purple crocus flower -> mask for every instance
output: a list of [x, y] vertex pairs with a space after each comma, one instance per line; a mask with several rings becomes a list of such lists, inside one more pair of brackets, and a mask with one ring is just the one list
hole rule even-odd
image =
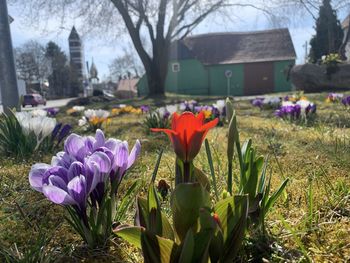
[[59, 110], [59, 108], [47, 108], [46, 110], [48, 115], [50, 116], [54, 116], [58, 114]]
[[58, 141], [57, 144], [60, 144], [63, 139], [69, 134], [72, 128], [72, 126], [68, 124], [65, 124], [60, 131], [58, 135], [57, 140]]
[[349, 106], [350, 104], [350, 96], [346, 96], [348, 97], [344, 97], [342, 100], [343, 105], [344, 103], [344, 106]]
[[49, 200], [57, 204], [65, 206], [72, 206], [83, 221], [87, 224], [86, 210], [89, 197], [93, 206], [96, 202], [95, 201], [101, 202], [108, 179], [113, 184], [117, 179], [117, 185], [119, 185], [126, 172], [133, 164], [140, 153], [141, 146], [138, 140], [129, 155], [127, 142], [114, 139], [110, 139], [106, 140], [102, 131], [97, 129], [95, 137], [89, 136], [83, 137], [76, 134], [72, 134], [68, 136], [64, 144], [64, 151], [58, 153], [52, 159], [51, 164], [43, 164], [41, 163], [33, 165], [29, 174], [29, 181], [31, 186], [36, 190], [43, 193]]
[[144, 113], [148, 113], [150, 111], [150, 107], [147, 105], [143, 105], [141, 106], [140, 107], [140, 108], [143, 114]]
[[251, 102], [253, 106], [257, 107], [262, 108], [263, 104], [263, 102], [264, 98], [257, 98], [253, 100], [251, 101], [253, 102]]

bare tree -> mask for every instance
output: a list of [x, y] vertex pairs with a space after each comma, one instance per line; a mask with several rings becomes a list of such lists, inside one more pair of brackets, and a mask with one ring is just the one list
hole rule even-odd
[[36, 41], [29, 41], [21, 46], [16, 48], [14, 54], [15, 52], [15, 58], [17, 74], [19, 79], [23, 79], [27, 84], [33, 81], [41, 81], [48, 78], [48, 76], [50, 73], [50, 65], [49, 61], [45, 56], [45, 47]]
[[132, 50], [124, 49], [123, 55], [117, 57], [117, 58], [113, 59], [109, 65], [110, 74], [113, 80], [114, 79], [118, 79], [122, 77], [131, 75], [133, 77], [139, 77], [143, 75], [144, 73], [144, 69], [140, 60], [137, 56]]
[[[85, 29], [94, 29], [100, 33], [113, 32], [114, 36], [119, 35], [122, 31], [127, 32], [144, 67], [146, 75], [150, 94], [155, 95], [163, 95], [166, 77], [167, 75], [170, 46], [175, 39], [183, 39], [206, 18], [213, 14], [225, 11], [227, 16], [239, 16], [238, 8], [254, 8], [269, 16], [274, 23], [280, 23], [284, 20], [289, 20], [288, 16], [284, 15], [286, 10], [301, 6], [304, 10], [313, 6], [321, 0], [103, 0], [99, 1], [73, 0], [11, 0], [17, 2], [30, 16], [38, 21], [48, 19], [53, 15], [59, 16], [63, 25], [68, 19], [81, 19]], [[145, 40], [151, 47], [150, 51], [145, 48]], [[345, 5], [346, 0], [334, 0]], [[278, 18], [277, 13], [283, 15], [283, 19]], [[276, 12], [276, 10], [284, 10], [281, 12]]]

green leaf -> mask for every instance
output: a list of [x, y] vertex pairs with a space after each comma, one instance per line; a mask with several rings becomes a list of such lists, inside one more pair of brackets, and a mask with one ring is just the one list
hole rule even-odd
[[214, 168], [212, 157], [212, 156], [209, 144], [208, 139], [205, 139], [205, 145], [207, 157], [210, 170], [211, 177], [212, 179], [212, 183], [214, 190], [215, 195], [217, 200], [219, 199], [219, 193], [217, 189], [217, 185], [216, 180]]
[[279, 197], [283, 192], [289, 180], [289, 178], [287, 178], [280, 186], [277, 191], [276, 190], [268, 200], [266, 206], [264, 210], [265, 210], [265, 215], [267, 214], [269, 210], [275, 203]]
[[194, 251], [194, 246], [195, 246], [194, 242], [193, 231], [190, 229], [189, 229], [183, 242], [183, 243], [180, 256], [178, 263], [191, 263]]
[[198, 228], [198, 222], [199, 212], [200, 208], [210, 207], [210, 196], [208, 192], [198, 183], [187, 183], [177, 185], [171, 197], [171, 206], [173, 214], [173, 221], [175, 230], [180, 240], [184, 240], [188, 230], [192, 228], [195, 233]]
[[229, 98], [227, 98], [226, 101], [226, 116], [228, 121], [230, 121], [232, 118], [234, 111], [234, 109], [233, 104]]
[[221, 224], [221, 228], [223, 232], [224, 249], [222, 257], [220, 261], [225, 262], [232, 262], [238, 251], [242, 241], [244, 234], [248, 212], [248, 203], [249, 203], [247, 195], [236, 196], [227, 198], [221, 201], [215, 206], [215, 210], [219, 217]]
[[163, 151], [162, 149], [159, 153], [155, 168], [154, 169], [152, 176], [151, 183], [154, 183], [156, 178], [156, 176], [158, 172], [159, 167], [163, 152]]
[[258, 193], [263, 194], [265, 188], [266, 182], [266, 174], [268, 163], [268, 157], [266, 157], [264, 161], [263, 167], [262, 169], [261, 176], [259, 182], [258, 189]]
[[147, 201], [149, 220], [149, 224], [147, 227], [147, 229], [155, 234], [162, 235], [162, 220], [160, 204], [158, 197], [158, 195], [154, 185], [152, 183], [149, 188]]
[[195, 167], [194, 168], [194, 173], [195, 181], [199, 183], [209, 192], [210, 192], [210, 182], [207, 176], [199, 169]]
[[140, 227], [124, 225], [120, 225], [122, 226], [118, 226], [114, 231], [113, 229], [114, 234], [115, 234], [128, 242], [138, 248], [141, 249], [141, 238], [142, 228]]
[[147, 263], [167, 263], [171, 262], [172, 254], [174, 249], [175, 251], [176, 247], [176, 244], [171, 240], [166, 239], [158, 236], [146, 230], [143, 230], [141, 236], [141, 241], [142, 249], [144, 257], [144, 262]]
[[161, 215], [162, 223], [162, 237], [172, 240], [176, 239], [175, 238], [174, 231], [168, 219], [164, 213], [162, 211]]
[[145, 227], [145, 228], [148, 227], [149, 223], [149, 216], [147, 203], [147, 199], [141, 197], [137, 197], [136, 207], [135, 224], [135, 225]]

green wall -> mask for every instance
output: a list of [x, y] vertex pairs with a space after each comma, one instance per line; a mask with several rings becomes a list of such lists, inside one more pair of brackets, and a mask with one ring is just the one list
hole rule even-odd
[[291, 91], [292, 87], [291, 83], [288, 80], [287, 82], [286, 76], [284, 73], [285, 69], [291, 64], [294, 65], [295, 63], [296, 62], [292, 60], [290, 61], [280, 61], [274, 62], [274, 75], [275, 87], [274, 91], [276, 92], [280, 92]]
[[[192, 59], [187, 60], [177, 61], [170, 61], [168, 68], [168, 74], [166, 82], [166, 91], [169, 92], [181, 94], [202, 95], [208, 95], [207, 75], [207, 71], [199, 61]], [[172, 72], [172, 63], [180, 63], [180, 72]]]
[[[190, 60], [174, 61], [170, 61], [168, 67], [168, 74], [165, 85], [166, 92], [181, 94], [198, 95], [210, 95], [223, 96], [227, 95], [227, 79], [225, 76], [225, 70], [232, 70], [232, 76], [230, 80], [230, 95], [235, 95], [237, 96], [244, 95], [244, 65], [242, 64], [204, 66], [198, 61], [194, 59], [188, 59]], [[280, 61], [274, 62], [274, 76], [275, 92], [279, 92], [290, 91], [292, 87], [290, 82], [287, 81], [284, 71], [290, 64], [295, 64], [295, 61], [292, 60], [288, 61]], [[139, 96], [143, 96], [148, 94], [147, 80], [145, 74], [137, 84], [138, 88]], [[180, 64], [180, 72], [172, 72], [172, 63], [176, 62]]]
[[230, 79], [230, 95], [243, 95], [244, 77], [244, 69], [243, 64], [232, 64], [230, 65], [215, 65], [209, 67], [209, 74], [208, 79], [209, 85], [210, 95], [227, 95], [227, 90], [228, 82], [224, 72], [227, 70], [232, 70], [232, 76]]

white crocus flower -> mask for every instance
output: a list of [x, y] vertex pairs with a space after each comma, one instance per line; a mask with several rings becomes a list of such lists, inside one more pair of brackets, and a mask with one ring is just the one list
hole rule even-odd
[[177, 112], [177, 107], [178, 109], [177, 105], [168, 105], [167, 104], [166, 109], [171, 115], [176, 112]]
[[157, 109], [157, 111], [159, 114], [162, 119], [167, 111], [165, 107], [161, 107]]
[[42, 126], [43, 118], [45, 117], [33, 117], [30, 121], [29, 128], [30, 126], [30, 131], [33, 131], [39, 141], [38, 137], [39, 138], [42, 131]]
[[311, 104], [310, 101], [304, 100], [300, 100], [295, 103], [298, 105], [300, 105], [301, 109], [305, 111], [306, 108]]
[[95, 111], [95, 116], [99, 118], [108, 118], [108, 117], [110, 113], [107, 111], [100, 109], [99, 109]]
[[215, 104], [213, 104], [213, 107], [217, 108], [219, 110], [220, 114], [222, 114], [226, 105], [225, 100], [217, 100]]
[[87, 119], [85, 117], [81, 117], [83, 118], [79, 119], [78, 124], [80, 127], [85, 126], [87, 123]]
[[42, 129], [41, 136], [43, 139], [50, 135], [56, 126], [56, 119], [47, 117], [44, 117], [42, 120]]
[[37, 110], [32, 110], [31, 113], [32, 116], [35, 117], [46, 117], [47, 115], [47, 111], [40, 109], [35, 109]]
[[85, 107], [83, 106], [74, 106], [71, 108], [75, 111], [80, 112], [85, 110]]
[[283, 101], [282, 104], [282, 106], [293, 106], [294, 105], [293, 102], [289, 101]]

